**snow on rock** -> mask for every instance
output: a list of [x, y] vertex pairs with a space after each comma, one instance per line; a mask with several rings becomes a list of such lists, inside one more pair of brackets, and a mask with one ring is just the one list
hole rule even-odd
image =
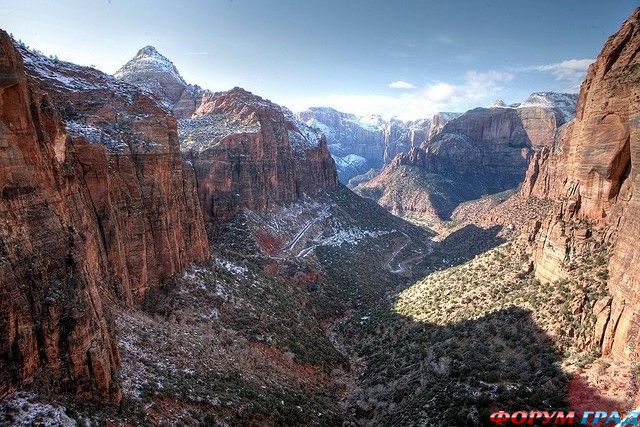
[[84, 91], [110, 91], [127, 100], [130, 104], [138, 92], [136, 88], [96, 69], [82, 66], [48, 57], [37, 51], [30, 50], [23, 45], [17, 44], [20, 53], [24, 61], [26, 73], [37, 80], [56, 87], [73, 92]]
[[366, 166], [367, 161], [364, 157], [354, 154], [350, 154], [346, 156], [340, 157], [332, 156], [338, 168], [358, 168]]
[[556, 111], [561, 115], [562, 122], [566, 122], [575, 117], [577, 102], [577, 94], [549, 92], [535, 92], [530, 95], [521, 103], [507, 104], [501, 100], [497, 100], [487, 108], [494, 109], [498, 108], [515, 109], [538, 108], [552, 109]]
[[138, 51], [135, 57], [129, 61], [114, 74], [116, 78], [132, 84], [144, 91], [154, 95], [166, 108], [173, 108], [185, 89], [190, 88], [181, 76], [175, 66], [169, 59], [162, 55], [152, 46], [146, 46]]
[[181, 150], [195, 150], [201, 152], [217, 146], [222, 140], [231, 135], [247, 133], [247, 134], [258, 133], [261, 129], [260, 123], [256, 121], [243, 120], [235, 116], [222, 113], [209, 113], [209, 114], [187, 119], [179, 120], [178, 125], [178, 132], [181, 143]]
[[135, 57], [118, 70], [113, 77], [120, 78], [129, 73], [136, 72], [147, 72], [152, 71], [157, 72], [168, 73], [177, 80], [185, 84], [186, 84], [173, 63], [169, 59], [162, 55], [152, 46], [146, 46], [139, 50]]
[[318, 147], [323, 136], [322, 132], [316, 128], [309, 126], [305, 123], [297, 118], [290, 110], [285, 107], [280, 107], [283, 113], [285, 120], [288, 124], [288, 135], [289, 141], [294, 152], [300, 152], [312, 148]]
[[78, 426], [76, 422], [65, 413], [66, 409], [60, 405], [41, 403], [36, 396], [30, 393], [20, 392], [15, 394], [11, 395], [0, 401], [0, 425], [9, 427], [14, 426], [68, 427], [73, 427]]
[[247, 272], [248, 272], [248, 268], [237, 264], [230, 261], [217, 258], [216, 260], [216, 264], [222, 267], [231, 273], [235, 275], [242, 276], [242, 277], [246, 276]]
[[375, 231], [367, 230], [363, 230], [357, 227], [339, 230], [332, 235], [322, 238], [317, 241], [318, 246], [328, 246], [339, 247], [345, 244], [355, 245], [365, 238], [376, 238], [393, 232], [393, 230], [381, 230]]
[[129, 147], [125, 142], [105, 132], [101, 129], [85, 123], [81, 123], [73, 121], [67, 121], [65, 124], [65, 128], [68, 133], [72, 135], [80, 136], [86, 141], [92, 144], [102, 144], [108, 147], [111, 151], [116, 151], [125, 149]]
[[572, 119], [576, 115], [577, 98], [577, 94], [549, 92], [534, 92], [529, 97], [519, 104], [517, 108], [538, 107], [555, 109], [561, 113], [565, 122]]

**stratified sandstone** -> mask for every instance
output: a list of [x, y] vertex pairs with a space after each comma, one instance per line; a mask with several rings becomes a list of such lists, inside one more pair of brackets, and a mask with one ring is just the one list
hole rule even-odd
[[373, 198], [393, 212], [418, 219], [436, 222], [448, 218], [456, 207], [463, 202], [516, 187], [522, 182], [532, 153], [552, 144], [560, 128], [574, 113], [575, 95], [550, 93], [534, 93], [522, 103], [509, 106], [499, 104], [490, 108], [477, 108], [447, 122], [435, 136], [399, 155], [375, 178], [356, 187], [356, 191], [363, 195]]
[[50, 98], [39, 89], [37, 84], [25, 74], [21, 58], [7, 34], [0, 32], [0, 346], [0, 397], [18, 387], [37, 383], [53, 384], [84, 397], [107, 399], [118, 399], [119, 387], [116, 381], [117, 354], [101, 298], [101, 287], [109, 287], [110, 279], [107, 262], [89, 194], [76, 170], [77, 166], [66, 134]]
[[152, 99], [134, 87], [95, 70], [46, 58], [22, 47], [16, 48], [5, 32], [0, 37], [0, 212], [0, 366], [0, 396], [17, 387], [45, 383], [62, 390], [97, 399], [119, 399], [119, 386], [116, 380], [118, 358], [105, 307], [114, 304], [131, 305], [141, 301], [147, 290], [176, 274], [193, 261], [204, 261], [208, 256], [208, 247], [192, 168], [182, 161], [178, 146], [176, 120]]
[[203, 227], [203, 219], [195, 195], [195, 181], [193, 168], [180, 157], [176, 119], [153, 99], [134, 87], [96, 70], [58, 61], [51, 60], [23, 49], [26, 70], [52, 98], [61, 113], [66, 131], [73, 143], [73, 155], [79, 168], [77, 172], [88, 190], [110, 264], [116, 278], [115, 296], [128, 304], [140, 302], [147, 288], [181, 271], [194, 260], [205, 260], [209, 254]]
[[181, 120], [179, 126], [182, 151], [195, 167], [201, 203], [208, 221], [218, 223], [228, 218], [240, 208], [267, 210], [275, 204], [290, 202], [299, 199], [305, 194], [312, 195], [322, 188], [334, 188], [337, 184], [335, 164], [329, 153], [324, 135], [318, 131], [298, 121], [290, 111], [239, 88], [235, 88], [229, 91], [206, 95], [201, 105], [191, 119]]
[[640, 7], [632, 15], [615, 35], [609, 38], [595, 63], [591, 65], [580, 92], [576, 119], [559, 137], [554, 146], [537, 154], [530, 167], [523, 189], [523, 195], [555, 199], [558, 206], [540, 227], [537, 237], [536, 273], [542, 280], [553, 280], [564, 276], [573, 253], [579, 252], [584, 240], [596, 229], [610, 245], [612, 254], [609, 264], [609, 286], [612, 299], [601, 301], [594, 309], [598, 317], [598, 332], [604, 353], [620, 357], [638, 357], [637, 338], [640, 309], [640, 220], [638, 214], [640, 207], [640, 186], [638, 170], [640, 159], [640, 136], [638, 128], [640, 121]]

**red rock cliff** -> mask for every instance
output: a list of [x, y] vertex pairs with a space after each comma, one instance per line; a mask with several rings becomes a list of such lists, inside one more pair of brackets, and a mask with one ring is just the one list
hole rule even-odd
[[589, 228], [597, 229], [610, 244], [612, 255], [609, 264], [609, 286], [612, 300], [603, 301], [598, 306], [598, 332], [604, 354], [627, 358], [638, 358], [637, 337], [640, 318], [640, 202], [640, 80], [640, 9], [638, 7], [615, 35], [609, 38], [595, 63], [591, 65], [581, 88], [576, 119], [562, 131], [554, 146], [537, 154], [529, 169], [523, 191], [525, 197], [530, 195], [557, 200], [558, 206], [542, 226], [537, 239], [536, 262], [536, 274], [543, 280], [553, 280], [565, 274], [565, 266], [579, 246]]
[[312, 195], [321, 188], [333, 188], [338, 185], [335, 164], [329, 153], [324, 135], [297, 120], [290, 111], [239, 88], [224, 92], [206, 94], [192, 118], [180, 121], [179, 127], [182, 151], [195, 167], [200, 198], [207, 219], [212, 223], [218, 223], [226, 219], [241, 207], [264, 210], [278, 203], [285, 203], [300, 199], [304, 194]]
[[196, 194], [193, 170], [182, 162], [178, 148], [175, 119], [137, 89], [94, 70], [48, 59], [15, 46], [6, 33], [0, 32], [0, 268], [0, 396], [18, 387], [43, 384], [93, 399], [117, 400], [120, 395], [117, 374], [118, 357], [106, 310], [111, 303], [129, 305], [141, 300], [145, 290], [179, 271], [190, 262], [207, 259], [208, 251], [201, 211]]

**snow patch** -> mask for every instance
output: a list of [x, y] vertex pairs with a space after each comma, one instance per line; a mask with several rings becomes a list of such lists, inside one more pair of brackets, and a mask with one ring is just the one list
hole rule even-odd
[[65, 413], [66, 409], [60, 405], [40, 403], [35, 395], [30, 393], [20, 392], [7, 397], [0, 402], [0, 425], [7, 426], [31, 426], [54, 427], [73, 427], [78, 426], [76, 422]]
[[230, 261], [217, 258], [216, 260], [216, 264], [222, 267], [231, 273], [235, 275], [245, 277], [248, 271], [248, 268], [234, 263]]

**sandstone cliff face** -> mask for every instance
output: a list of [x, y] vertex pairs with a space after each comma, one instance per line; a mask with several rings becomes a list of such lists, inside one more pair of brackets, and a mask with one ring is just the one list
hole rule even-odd
[[[558, 131], [575, 110], [575, 96], [566, 94], [534, 93], [522, 103], [509, 106], [501, 104], [491, 108], [477, 108], [446, 122], [435, 136], [399, 155], [374, 179], [355, 188], [362, 195], [376, 199], [384, 206], [397, 213], [430, 221], [446, 220], [460, 203], [516, 187], [522, 182], [532, 153], [551, 145]], [[409, 181], [412, 185], [401, 185], [399, 181]]]
[[215, 93], [186, 84], [172, 63], [151, 47], [145, 47], [130, 61], [115, 74], [119, 79], [132, 83], [151, 93], [178, 117], [178, 127], [182, 153], [195, 170], [199, 196], [206, 221], [214, 225], [222, 223], [243, 208], [266, 210], [275, 204], [295, 201], [305, 194], [312, 195], [320, 188], [333, 188], [337, 185], [336, 168], [328, 149], [326, 140], [319, 131], [304, 124], [288, 110], [239, 88], [224, 92]]
[[179, 272], [189, 263], [207, 259], [208, 249], [201, 211], [196, 193], [193, 169], [182, 161], [178, 148], [175, 118], [138, 90], [95, 70], [48, 59], [22, 48], [16, 49], [5, 32], [0, 37], [0, 209], [3, 219], [0, 223], [0, 358], [3, 369], [0, 373], [0, 396], [17, 387], [43, 383], [90, 398], [117, 400], [120, 394], [116, 376], [118, 358], [105, 307], [114, 304], [130, 305], [140, 301], [148, 288]]
[[203, 230], [203, 219], [195, 194], [194, 169], [181, 159], [175, 118], [152, 99], [135, 88], [101, 72], [67, 63], [53, 61], [23, 49], [26, 70], [52, 98], [61, 113], [66, 131], [73, 143], [73, 155], [80, 168], [78, 172], [89, 191], [111, 267], [117, 279], [116, 295], [129, 305], [140, 302], [147, 288], [180, 271], [194, 260], [205, 260], [208, 255], [208, 247]]
[[640, 310], [640, 239], [638, 163], [640, 159], [640, 135], [638, 129], [640, 117], [640, 7], [632, 15], [615, 35], [609, 38], [595, 63], [591, 65], [581, 88], [576, 119], [561, 133], [554, 146], [537, 154], [529, 169], [523, 191], [524, 195], [555, 199], [558, 206], [541, 226], [537, 238], [536, 261], [536, 273], [541, 279], [552, 280], [563, 277], [574, 252], [581, 250], [583, 237], [596, 230], [610, 245], [612, 255], [609, 264], [609, 288], [613, 299], [598, 303], [598, 331], [604, 353], [622, 357], [638, 357], [637, 332]]
[[70, 157], [66, 133], [51, 101], [24, 72], [21, 56], [16, 52], [10, 38], [3, 31], [0, 35], [0, 197], [0, 364], [0, 397], [19, 386], [57, 383], [61, 388], [85, 397], [113, 399], [119, 398], [119, 388], [116, 382], [117, 354], [100, 295], [101, 287], [109, 284], [108, 268], [101, 240], [95, 231], [97, 226], [89, 195], [75, 169], [77, 165]]
[[334, 188], [337, 184], [335, 164], [328, 150], [325, 137], [318, 131], [299, 122], [290, 111], [239, 88], [235, 88], [230, 91], [206, 95], [201, 105], [191, 119], [180, 120], [179, 129], [183, 152], [195, 167], [200, 198], [208, 222], [218, 223], [228, 218], [240, 208], [267, 210], [275, 204], [290, 202], [300, 198], [305, 194], [312, 195], [321, 188]]

